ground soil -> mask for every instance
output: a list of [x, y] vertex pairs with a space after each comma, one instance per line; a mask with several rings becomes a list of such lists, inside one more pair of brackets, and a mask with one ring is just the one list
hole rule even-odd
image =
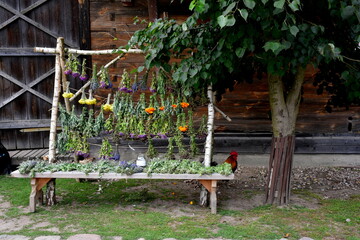
[[[360, 191], [360, 167], [333, 167], [329, 168], [325, 167], [319, 168], [297, 168], [292, 170], [292, 191], [290, 207], [294, 206], [315, 209], [320, 207], [321, 199], [335, 198], [340, 199], [347, 199], [354, 195], [359, 195]], [[129, 187], [126, 191], [133, 191], [146, 190], [150, 193], [163, 196], [162, 198], [157, 198], [151, 201], [139, 202], [133, 204], [119, 205], [121, 209], [144, 211], [159, 211], [169, 213], [173, 216], [183, 216], [196, 215], [201, 216], [201, 212], [208, 212], [209, 208], [197, 206], [199, 197], [200, 185], [195, 181], [187, 180], [185, 181], [150, 181], [143, 185], [135, 187]], [[235, 174], [235, 180], [227, 181], [220, 181], [218, 184], [218, 210], [245, 210], [264, 205], [265, 195], [265, 185], [267, 174], [267, 169], [260, 167], [239, 167]], [[25, 214], [17, 218], [5, 217], [5, 212], [11, 205], [0, 194], [0, 233], [11, 231], [20, 230], [24, 227], [30, 225], [34, 228], [46, 226], [46, 221], [35, 221]], [[26, 213], [29, 211], [27, 206], [19, 207], [19, 211]], [[309, 194], [304, 194], [304, 192], [315, 193], [317, 197], [309, 197]], [[50, 230], [55, 233], [60, 230], [53, 228]], [[222, 220], [227, 222], [231, 220], [224, 217]]]

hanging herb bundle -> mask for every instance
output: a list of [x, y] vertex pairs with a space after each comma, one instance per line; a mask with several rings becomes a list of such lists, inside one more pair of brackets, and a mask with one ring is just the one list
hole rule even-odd
[[168, 139], [168, 144], [167, 148], [166, 159], [175, 159], [174, 151], [174, 147], [173, 143], [174, 139], [171, 137], [169, 138]]
[[151, 159], [156, 157], [157, 155], [158, 157], [158, 153], [157, 151], [153, 145], [153, 142], [151, 138], [148, 138], [148, 147], [147, 154], [146, 152], [147, 157]]
[[106, 132], [107, 133], [112, 133], [114, 128], [114, 115], [112, 114], [110, 114], [108, 118], [106, 120], [104, 124], [104, 129]]
[[100, 150], [99, 155], [101, 159], [109, 159], [112, 155], [113, 149], [108, 139], [106, 138], [105, 137], [102, 141], [101, 149]]
[[70, 74], [75, 78], [80, 76], [79, 70], [78, 70], [80, 63], [75, 55], [71, 53], [69, 53], [68, 58], [66, 60], [65, 64], [65, 68], [64, 72], [66, 75], [70, 75]]
[[81, 75], [79, 77], [80, 80], [85, 81], [89, 79], [89, 77], [86, 73], [86, 60], [87, 59], [83, 58], [82, 65], [81, 64], [82, 68]]
[[119, 90], [120, 92], [127, 93], [132, 93], [133, 91], [131, 87], [131, 83], [130, 85], [131, 80], [129, 75], [126, 69], [123, 70], [121, 85], [120, 83]]
[[97, 76], [97, 67], [95, 63], [93, 66], [92, 72], [93, 70], [92, 75], [92, 77], [90, 81], [90, 89], [94, 91], [99, 88], [99, 84]]
[[100, 86], [98, 87], [108, 89], [112, 88], [113, 84], [110, 81], [109, 70], [103, 66], [102, 66], [100, 70]]
[[68, 80], [66, 83], [66, 89], [64, 93], [61, 95], [65, 98], [69, 98], [73, 97], [74, 94], [70, 92], [70, 86], [69, 88], [70, 84], [70, 83]]

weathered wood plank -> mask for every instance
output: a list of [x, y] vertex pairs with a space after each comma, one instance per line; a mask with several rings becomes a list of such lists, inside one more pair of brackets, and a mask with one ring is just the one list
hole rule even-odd
[[[114, 173], [90, 173], [86, 174], [82, 172], [78, 172], [74, 171], [75, 172], [50, 172], [36, 173], [34, 178], [72, 178], [95, 179], [184, 179], [193, 180], [191, 179], [198, 180], [230, 180], [234, 179], [234, 174], [228, 175], [230, 176], [226, 176], [219, 174], [203, 175], [197, 174], [154, 174], [149, 175], [146, 173], [137, 173], [130, 175]], [[33, 178], [28, 174], [20, 174], [18, 170], [11, 173], [11, 176], [17, 178]]]

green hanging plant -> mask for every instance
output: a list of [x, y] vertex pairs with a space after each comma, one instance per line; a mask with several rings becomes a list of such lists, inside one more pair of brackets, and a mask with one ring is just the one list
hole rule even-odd
[[174, 147], [173, 143], [174, 141], [173, 137], [169, 137], [171, 138], [168, 138], [168, 144], [167, 148], [166, 159], [175, 159], [174, 151]]
[[99, 155], [101, 159], [109, 159], [109, 157], [111, 157], [113, 150], [113, 149], [108, 139], [106, 138], [105, 137], [102, 141], [101, 149], [100, 150]]
[[95, 63], [93, 66], [92, 72], [93, 70], [92, 75], [92, 77], [90, 81], [90, 89], [94, 91], [99, 88], [99, 84], [97, 76], [97, 69], [96, 69], [97, 67]]
[[152, 139], [150, 138], [148, 138], [148, 149], [146, 155], [147, 157], [151, 159], [156, 157], [157, 155], [158, 157], [158, 153], [157, 151], [153, 145]]

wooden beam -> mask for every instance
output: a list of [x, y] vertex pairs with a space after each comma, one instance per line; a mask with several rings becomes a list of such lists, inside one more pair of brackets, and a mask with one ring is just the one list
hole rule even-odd
[[[12, 13], [18, 18], [20, 18], [26, 22], [32, 25], [42, 31], [55, 38], [57, 38], [58, 37], [56, 33], [50, 30], [44, 26], [37, 22], [31, 19], [23, 14], [17, 10], [6, 4], [0, 1], [0, 7], [2, 7], [6, 10]], [[71, 43], [66, 41], [65, 43], [69, 46], [74, 48], [77, 46], [75, 46]]]
[[32, 93], [36, 96], [44, 100], [49, 103], [51, 103], [52, 102], [50, 98], [37, 91], [31, 88], [41, 82], [43, 80], [50, 76], [55, 72], [54, 67], [47, 72], [37, 78], [28, 84], [24, 84], [19, 81], [16, 79], [8, 75], [0, 70], [0, 75], [6, 78], [12, 82], [22, 87], [23, 88], [14, 94], [9, 98], [0, 103], [0, 109], [4, 106], [17, 98], [27, 91], [31, 92]]
[[79, 0], [79, 39], [80, 49], [83, 50], [90, 50], [91, 48], [90, 19], [90, 13], [89, 0]]
[[148, 8], [149, 20], [151, 21], [155, 21], [158, 17], [158, 11], [157, 4], [157, 0], [148, 0]]
[[[113, 53], [116, 51], [120, 51], [120, 53], [127, 54], [125, 53], [138, 54], [144, 54], [144, 52], [142, 50], [138, 49], [128, 49], [130, 50], [122, 49], [116, 49], [96, 50], [81, 50], [69, 48], [65, 48], [65, 52], [67, 53], [71, 53], [81, 55], [101, 55], [116, 54], [120, 54], [118, 53]], [[33, 48], [34, 52], [43, 53], [55, 54], [58, 53], [55, 48], [37, 47]]]
[[[36, 8], [46, 2], [48, 1], [46, 0], [41, 0], [39, 1], [38, 1], [24, 9], [20, 11], [20, 14], [25, 14], [30, 11]], [[0, 25], [0, 30], [14, 21], [20, 17], [17, 15], [15, 15], [13, 16], [1, 24]]]

